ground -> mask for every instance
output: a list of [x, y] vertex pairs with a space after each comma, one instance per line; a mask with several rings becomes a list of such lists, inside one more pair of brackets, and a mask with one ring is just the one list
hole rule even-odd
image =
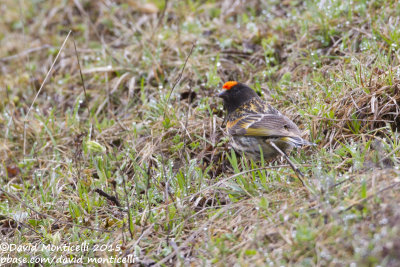
[[[359, 0], [253, 1], [199, 1], [81, 0], [25, 1], [3, 0], [0, 4], [2, 14], [0, 20], [0, 234], [2, 242], [0, 257], [24, 259], [61, 257], [65, 260], [82, 257], [83, 261], [131, 255], [137, 266], [172, 265], [315, 266], [400, 266], [400, 260], [400, 170], [399, 106], [400, 96], [400, 5], [398, 1]], [[216, 96], [225, 81], [236, 80], [251, 86], [268, 102], [290, 118], [300, 127], [304, 138], [317, 145], [293, 151], [289, 156], [305, 175], [304, 187], [286, 161], [279, 158], [271, 162], [254, 162], [231, 150], [224, 126], [224, 113], [221, 101]], [[89, 248], [76, 251], [12, 249], [9, 244], [33, 246], [69, 246], [87, 244]]]

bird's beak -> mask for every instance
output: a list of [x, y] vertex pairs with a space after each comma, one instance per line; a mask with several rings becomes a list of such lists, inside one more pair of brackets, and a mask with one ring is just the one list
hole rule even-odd
[[222, 98], [226, 95], [226, 91], [228, 90], [224, 90], [217, 95], [217, 96], [221, 98]]

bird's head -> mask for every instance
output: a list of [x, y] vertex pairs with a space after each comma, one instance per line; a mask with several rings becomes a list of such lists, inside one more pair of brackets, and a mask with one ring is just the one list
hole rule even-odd
[[255, 97], [259, 97], [255, 91], [249, 87], [241, 83], [239, 83], [235, 81], [228, 81], [222, 86], [223, 90], [222, 92], [218, 94], [218, 97], [222, 98], [224, 102], [224, 107], [227, 109], [228, 113], [232, 112], [246, 102]]

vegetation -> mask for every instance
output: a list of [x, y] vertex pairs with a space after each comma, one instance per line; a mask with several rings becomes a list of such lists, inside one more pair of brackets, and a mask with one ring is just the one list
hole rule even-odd
[[[0, 6], [2, 11], [0, 27], [0, 239], [10, 244], [78, 245], [87, 242], [90, 248], [97, 244], [117, 248], [104, 251], [1, 251], [0, 255], [23, 258], [58, 256], [92, 258], [133, 255], [137, 265], [238, 265], [400, 266], [400, 232], [400, 170], [399, 106], [400, 98], [400, 6], [398, 1], [365, 0], [247, 1], [166, 1], [114, 0], [96, 1], [82, 0], [24, 1], [2, 0]], [[222, 102], [215, 96], [227, 80], [236, 80], [252, 86], [267, 100], [298, 124], [306, 138], [318, 145], [289, 155], [304, 174], [307, 187], [303, 186], [285, 160], [252, 162], [230, 150], [224, 128]]]

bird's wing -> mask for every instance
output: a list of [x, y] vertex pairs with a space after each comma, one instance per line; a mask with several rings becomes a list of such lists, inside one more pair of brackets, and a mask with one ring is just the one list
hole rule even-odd
[[292, 121], [283, 115], [279, 114], [248, 114], [240, 117], [232, 121], [228, 121], [227, 125], [228, 131], [230, 135], [236, 135], [255, 136], [278, 139], [282, 141], [290, 143], [296, 147], [300, 147], [306, 145], [316, 145], [302, 138], [301, 138], [299, 129], [297, 127]]
[[283, 116], [279, 111], [272, 106], [268, 104], [265, 104], [265, 107], [267, 111], [266, 113], [275, 114], [275, 115], [279, 115]]
[[290, 120], [286, 117], [278, 113], [279, 114], [247, 114], [236, 119], [232, 121], [228, 121], [227, 126], [230, 135], [238, 135], [275, 137], [294, 136], [299, 136], [300, 133], [296, 125]]

